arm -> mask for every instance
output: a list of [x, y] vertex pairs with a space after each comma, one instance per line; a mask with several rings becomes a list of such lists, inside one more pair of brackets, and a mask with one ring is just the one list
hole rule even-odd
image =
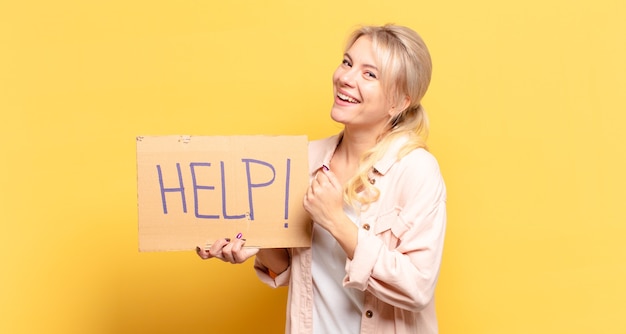
[[256, 254], [254, 267], [258, 275], [262, 281], [271, 286], [278, 287], [276, 286], [286, 285], [289, 279], [289, 273], [290, 257], [288, 249], [280, 248], [268, 249], [248, 248], [244, 248], [246, 239], [235, 238], [232, 242], [230, 238], [217, 239], [208, 250], [200, 247], [196, 247], [196, 252], [200, 258], [204, 260], [212, 258], [216, 258], [222, 261], [237, 264], [243, 263]]
[[291, 275], [291, 253], [289, 249], [265, 249], [260, 251], [255, 260], [254, 267], [257, 275], [262, 282], [274, 288], [288, 285]]
[[425, 152], [415, 154], [402, 163], [404, 171], [394, 180], [403, 180], [393, 185], [393, 194], [384, 196], [393, 196], [393, 203], [387, 212], [369, 223], [374, 227], [369, 232], [361, 228], [358, 233], [358, 240], [353, 259], [346, 262], [345, 286], [369, 291], [383, 301], [397, 307], [413, 311], [419, 311], [430, 303], [433, 297], [438, 276], [442, 253], [446, 219], [446, 190], [435, 159]]
[[290, 260], [288, 250], [283, 248], [275, 248], [273, 249], [262, 249], [257, 253], [255, 262], [257, 263], [259, 268], [263, 267], [267, 268], [267, 272], [271, 277], [275, 277], [282, 273], [286, 271], [290, 264]]

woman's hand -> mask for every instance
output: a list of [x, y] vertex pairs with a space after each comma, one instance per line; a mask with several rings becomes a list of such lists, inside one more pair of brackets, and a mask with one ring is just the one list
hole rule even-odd
[[324, 166], [318, 172], [312, 181], [304, 197], [304, 208], [310, 214], [313, 221], [332, 233], [332, 231], [337, 223], [341, 222], [342, 215], [344, 217], [343, 206], [343, 188], [341, 184], [334, 174]]
[[311, 216], [314, 222], [322, 227], [332, 234], [344, 251], [349, 259], [353, 258], [357, 242], [358, 228], [344, 213], [343, 186], [334, 174], [324, 165], [321, 170], [317, 173], [306, 194], [304, 200], [304, 208]]
[[238, 234], [234, 240], [227, 238], [219, 239], [214, 242], [208, 250], [201, 247], [196, 247], [196, 252], [200, 258], [204, 260], [212, 258], [216, 258], [229, 263], [238, 264], [242, 263], [259, 252], [259, 248], [244, 248], [245, 239], [241, 239], [241, 234]]

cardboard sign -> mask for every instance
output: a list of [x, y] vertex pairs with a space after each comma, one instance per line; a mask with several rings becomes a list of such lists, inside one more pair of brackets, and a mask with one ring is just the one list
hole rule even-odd
[[221, 238], [233, 238], [240, 232], [246, 240], [246, 246], [265, 248], [286, 247], [310, 247], [311, 224], [309, 216], [303, 208], [302, 201], [308, 185], [308, 139], [303, 136], [146, 136], [137, 138], [139, 245], [139, 251], [158, 251], [191, 250]]

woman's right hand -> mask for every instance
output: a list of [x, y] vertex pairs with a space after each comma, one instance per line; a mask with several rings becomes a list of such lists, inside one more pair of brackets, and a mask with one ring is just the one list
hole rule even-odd
[[200, 246], [196, 247], [196, 252], [200, 258], [204, 260], [212, 258], [216, 258], [229, 263], [238, 264], [242, 263], [259, 252], [259, 248], [244, 248], [245, 240], [241, 238], [241, 234], [239, 234], [234, 239], [226, 238], [218, 239], [211, 245], [209, 249], [206, 249]]

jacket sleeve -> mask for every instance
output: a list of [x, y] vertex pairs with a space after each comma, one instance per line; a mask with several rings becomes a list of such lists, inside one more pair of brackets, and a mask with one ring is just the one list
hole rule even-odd
[[276, 288], [282, 286], [288, 286], [291, 274], [291, 265], [282, 273], [275, 276], [269, 274], [269, 269], [262, 264], [256, 257], [254, 263], [254, 268], [257, 275], [261, 281], [271, 287]]
[[[332, 154], [333, 151], [337, 144], [338, 136], [333, 136], [323, 139], [312, 141], [308, 143], [309, 175], [309, 179], [314, 175], [316, 170], [320, 167], [322, 163], [329, 163], [323, 159], [325, 159]], [[259, 261], [255, 258], [254, 268], [258, 277], [259, 277], [262, 282], [272, 287], [286, 286], [288, 285], [291, 277], [291, 265], [282, 273], [274, 277], [275, 276], [269, 274], [269, 270]], [[294, 254], [294, 250], [290, 248], [290, 262], [293, 258]], [[296, 250], [294, 255], [298, 256], [299, 252]]]
[[[380, 201], [391, 201], [392, 205], [385, 205], [382, 210], [388, 210], [375, 216], [371, 230], [359, 229], [358, 240], [353, 259], [346, 262], [345, 286], [362, 290], [367, 290], [379, 299], [396, 307], [416, 312], [429, 305], [433, 298], [442, 256], [446, 219], [446, 189], [435, 158], [424, 150], [417, 150], [398, 162], [400, 170], [394, 185], [387, 185], [387, 194], [381, 193]], [[390, 196], [394, 198], [383, 199], [382, 196]]]

